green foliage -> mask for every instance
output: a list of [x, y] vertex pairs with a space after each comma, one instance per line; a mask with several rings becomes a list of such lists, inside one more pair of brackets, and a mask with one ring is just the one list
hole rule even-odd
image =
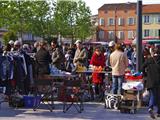
[[8, 44], [9, 41], [11, 40], [15, 41], [17, 38], [16, 33], [12, 31], [8, 31], [10, 32], [6, 32], [3, 36], [3, 40], [5, 40], [3, 42], [5, 45]]
[[85, 6], [87, 5], [86, 4], [80, 0], [78, 2], [68, 1], [59, 1], [56, 6], [54, 16], [55, 25], [57, 34], [59, 33], [63, 36], [65, 37], [69, 37], [73, 39], [80, 39], [84, 40], [85, 39], [89, 36], [90, 36], [91, 30], [91, 24], [90, 19], [91, 13], [89, 8]]
[[[30, 32], [31, 33], [38, 36], [44, 37], [44, 38], [49, 36], [50, 35], [51, 35], [54, 30], [53, 19], [52, 21], [53, 13], [52, 15], [53, 11], [54, 4], [52, 1], [23, 1], [19, 0], [17, 1], [0, 1], [0, 27], [5, 27], [8, 29], [16, 32], [20, 34], [18, 35], [22, 35], [22, 33]], [[52, 2], [52, 6], [51, 7], [51, 2]]]
[[59, 35], [59, 33], [64, 37], [68, 37], [74, 39], [82, 39], [82, 40], [90, 36], [91, 30], [91, 26], [90, 19], [91, 13], [88, 7], [86, 7], [86, 4], [80, 0], [63, 1], [59, 0], [60, 1], [56, 3], [52, 0], [46, 1], [30, 1], [32, 0], [27, 1], [19, 0], [14, 1], [10, 0], [12, 1], [0, 1], [0, 27], [4, 27], [8, 29], [9, 31], [13, 31], [19, 35], [20, 38], [22, 34], [22, 33], [26, 33], [28, 32], [33, 34], [34, 35], [42, 37], [45, 39], [50, 38], [56, 35]]

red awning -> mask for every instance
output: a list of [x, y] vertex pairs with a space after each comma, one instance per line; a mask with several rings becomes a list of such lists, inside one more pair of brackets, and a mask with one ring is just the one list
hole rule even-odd
[[[136, 44], [136, 41], [134, 40], [124, 40], [123, 43], [127, 45]], [[143, 44], [147, 44], [147, 42], [143, 40], [142, 43]]]

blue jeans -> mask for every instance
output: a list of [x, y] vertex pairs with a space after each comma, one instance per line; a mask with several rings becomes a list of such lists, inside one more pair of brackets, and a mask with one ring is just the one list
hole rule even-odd
[[154, 92], [151, 88], [149, 91], [150, 98], [149, 96], [149, 107], [148, 105], [149, 109], [153, 109], [153, 108], [155, 104]]
[[160, 87], [155, 87], [151, 89], [149, 89], [150, 98], [149, 101], [149, 107], [148, 105], [149, 109], [153, 109], [155, 105], [157, 108], [157, 113], [160, 114], [160, 103], [159, 99], [160, 97]]
[[122, 94], [122, 84], [124, 80], [124, 75], [118, 76], [114, 76], [113, 74], [112, 79], [112, 93], [115, 94]]

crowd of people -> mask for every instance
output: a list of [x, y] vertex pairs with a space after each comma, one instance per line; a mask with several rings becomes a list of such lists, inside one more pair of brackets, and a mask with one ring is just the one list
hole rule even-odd
[[[88, 68], [91, 67], [95, 69], [101, 67], [104, 71], [108, 70], [112, 70], [112, 87], [111, 92], [114, 94], [123, 94], [122, 85], [124, 78], [125, 72], [128, 67], [133, 73], [136, 69], [136, 45], [126, 45], [122, 43], [116, 43], [113, 41], [109, 42], [108, 46], [101, 46], [99, 45], [93, 48], [93, 46], [88, 46], [84, 45], [80, 40], [77, 40], [74, 45], [69, 45], [65, 44], [59, 45], [56, 37], [50, 44], [43, 40], [41, 41], [37, 41], [33, 46], [28, 44], [22, 44], [21, 41], [11, 41], [5, 46], [0, 45], [0, 85], [3, 86], [3, 85], [7, 86], [6, 94], [11, 94], [12, 88], [18, 89], [22, 94], [28, 94], [34, 84], [34, 77], [39, 74], [50, 74], [50, 64], [60, 70], [71, 72], [75, 72], [78, 65], [84, 66]], [[145, 81], [144, 83], [150, 94], [149, 107], [149, 113], [154, 117], [153, 111], [153, 107], [156, 105], [158, 108], [158, 116], [160, 116], [160, 100], [159, 102], [160, 94], [160, 73], [159, 75], [160, 67], [160, 54], [158, 45], [144, 45], [143, 48], [143, 52], [142, 56], [143, 60], [142, 70]], [[92, 83], [94, 86], [96, 96], [101, 92], [100, 89], [101, 85], [103, 84], [104, 74], [98, 73], [92, 73]]]

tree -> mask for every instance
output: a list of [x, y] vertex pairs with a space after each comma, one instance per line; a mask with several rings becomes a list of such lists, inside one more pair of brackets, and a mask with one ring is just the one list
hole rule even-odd
[[90, 19], [91, 13], [88, 6], [87, 8], [86, 5], [86, 4], [80, 0], [78, 2], [68, 1], [59, 1], [56, 5], [55, 9], [54, 18], [56, 30], [57, 35], [59, 33], [64, 37], [69, 37], [73, 40], [77, 38], [85, 40], [83, 39], [85, 39], [90, 35], [91, 27]]
[[11, 40], [15, 41], [17, 38], [17, 36], [15, 32], [13, 31], [8, 31], [10, 32], [6, 32], [3, 36], [3, 40], [4, 40], [3, 42], [6, 46], [10, 40]]
[[74, 39], [81, 39], [83, 40], [90, 36], [91, 30], [91, 26], [90, 19], [91, 13], [88, 7], [86, 7], [86, 4], [80, 0], [78, 2], [66, 1], [60, 1], [55, 4], [55, 2], [51, 0], [49, 1], [27, 1], [17, 0], [15, 1], [0, 1], [0, 27], [4, 27], [8, 29], [9, 31], [13, 31], [18, 34], [22, 39], [22, 33], [31, 33], [34, 35], [42, 37], [45, 39], [53, 37], [55, 35], [61, 35], [64, 37], [68, 37]]
[[90, 18], [91, 14], [91, 12], [88, 6], [87, 8], [86, 5], [84, 2], [80, 1], [78, 3], [78, 11], [76, 24], [77, 26], [76, 35], [79, 39], [83, 40], [85, 39], [92, 34], [92, 27]]
[[[15, 31], [16, 32], [20, 34], [18, 35], [22, 37], [23, 32], [24, 33], [29, 32], [35, 35], [45, 38], [52, 35], [50, 34], [54, 34], [51, 32], [54, 31], [53, 18], [52, 20], [53, 14], [54, 2], [51, 1], [23, 1], [19, 0], [17, 1], [0, 1], [0, 27], [5, 27], [9, 30]], [[52, 6], [51, 7], [51, 2], [52, 2]]]

